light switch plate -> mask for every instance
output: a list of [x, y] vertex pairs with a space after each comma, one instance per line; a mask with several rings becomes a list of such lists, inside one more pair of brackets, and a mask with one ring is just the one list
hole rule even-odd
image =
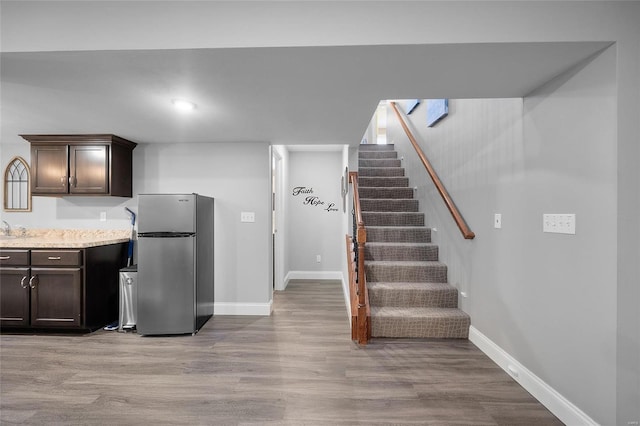
[[244, 222], [251, 223], [255, 222], [255, 212], [241, 212], [241, 222]]
[[501, 214], [497, 213], [495, 214], [494, 215], [494, 228], [500, 229], [501, 227]]

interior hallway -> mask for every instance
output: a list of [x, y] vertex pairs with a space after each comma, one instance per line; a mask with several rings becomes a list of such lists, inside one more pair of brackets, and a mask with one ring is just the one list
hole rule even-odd
[[135, 334], [100, 331], [84, 336], [48, 335], [2, 335], [0, 342], [0, 424], [43, 424], [122, 425], [161, 424], [245, 425], [249, 424], [310, 425], [397, 424], [550, 425], [563, 424], [558, 420], [469, 341], [407, 340], [377, 340], [363, 349], [352, 343], [341, 287], [338, 281], [308, 282], [290, 282], [286, 291], [275, 293], [274, 314], [269, 317], [218, 316], [210, 320], [196, 336], [142, 337]]

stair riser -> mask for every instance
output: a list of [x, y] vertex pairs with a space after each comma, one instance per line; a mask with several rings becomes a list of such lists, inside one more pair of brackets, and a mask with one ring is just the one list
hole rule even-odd
[[380, 261], [437, 261], [439, 253], [436, 245], [424, 247], [425, 246], [407, 247], [387, 246], [367, 243], [365, 246], [365, 260]]
[[423, 227], [410, 228], [394, 227], [379, 227], [367, 226], [367, 242], [398, 242], [421, 243], [427, 243], [431, 242], [431, 229]]
[[409, 181], [407, 177], [358, 177], [358, 187], [378, 187], [407, 188], [409, 185]]
[[443, 283], [447, 282], [447, 268], [445, 264], [435, 265], [388, 265], [372, 264], [365, 262], [366, 278], [368, 282], [420, 282]]
[[468, 338], [470, 323], [469, 316], [458, 309], [458, 290], [447, 283], [447, 266], [438, 261], [438, 245], [392, 243], [429, 243], [431, 239], [431, 229], [425, 227], [425, 216], [420, 211], [402, 164], [392, 145], [360, 145], [358, 179], [363, 219], [367, 230], [367, 242], [364, 256], [368, 295], [371, 306], [371, 337], [409, 338]]
[[390, 151], [359, 151], [358, 156], [359, 159], [397, 159], [397, 151]]
[[424, 213], [410, 213], [388, 212], [362, 212], [363, 219], [366, 227], [367, 226], [424, 226]]
[[416, 338], [454, 338], [467, 339], [470, 323], [469, 319], [451, 319], [443, 318], [435, 319], [429, 318], [425, 319], [421, 318], [403, 318], [383, 319], [371, 317], [371, 327], [372, 337]]
[[363, 187], [359, 189], [359, 193], [361, 200], [364, 199], [413, 199], [413, 189], [409, 188], [381, 188]]
[[359, 148], [359, 152], [382, 151], [394, 151], [394, 144], [360, 144], [358, 150]]
[[432, 290], [403, 290], [403, 291], [383, 289], [378, 290], [370, 289], [369, 294], [370, 306], [377, 306], [406, 307], [421, 307], [444, 308], [457, 308], [458, 296], [457, 291], [453, 288], [449, 290], [436, 291]]
[[419, 207], [418, 200], [410, 199], [368, 199], [361, 196], [360, 199], [361, 211], [366, 212], [419, 212]]
[[401, 160], [397, 159], [359, 159], [358, 166], [361, 167], [401, 167]]
[[359, 177], [404, 177], [405, 173], [404, 168], [400, 167], [358, 167], [358, 173]]

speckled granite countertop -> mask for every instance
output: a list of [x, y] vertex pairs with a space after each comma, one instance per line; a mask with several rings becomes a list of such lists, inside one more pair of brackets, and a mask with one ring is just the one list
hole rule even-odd
[[78, 229], [28, 229], [24, 235], [20, 231], [14, 229], [11, 236], [0, 235], [0, 248], [10, 249], [13, 248], [85, 248], [118, 243], [127, 242], [130, 236], [130, 230], [100, 230]]

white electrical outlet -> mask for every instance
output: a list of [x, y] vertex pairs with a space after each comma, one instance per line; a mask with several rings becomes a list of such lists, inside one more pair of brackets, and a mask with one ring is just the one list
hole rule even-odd
[[575, 214], [543, 214], [543, 232], [548, 233], [576, 234], [576, 219]]
[[104, 212], [100, 212], [100, 221], [104, 221], [103, 222], [107, 220], [107, 213], [103, 211]]
[[255, 222], [255, 212], [241, 212], [241, 222], [244, 222], [251, 223]]
[[495, 214], [494, 215], [494, 228], [500, 229], [501, 227], [501, 214], [497, 213]]
[[321, 255], [316, 255], [316, 262], [319, 263], [321, 262]]

